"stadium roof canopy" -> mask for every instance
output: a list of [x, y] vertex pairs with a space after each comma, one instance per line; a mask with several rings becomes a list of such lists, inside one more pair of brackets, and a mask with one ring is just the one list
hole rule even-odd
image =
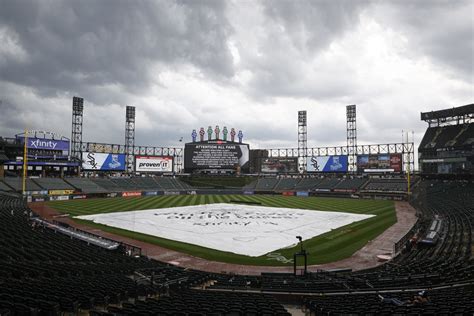
[[427, 112], [421, 112], [421, 120], [425, 121], [429, 123], [435, 123], [439, 124], [447, 122], [457, 121], [457, 123], [469, 123], [472, 118], [474, 118], [474, 104], [470, 104], [462, 106], [456, 107], [449, 109]]

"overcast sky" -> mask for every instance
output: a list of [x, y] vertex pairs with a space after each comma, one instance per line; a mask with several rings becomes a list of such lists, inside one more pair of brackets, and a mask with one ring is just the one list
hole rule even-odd
[[297, 110], [308, 110], [308, 143], [310, 147], [346, 144], [345, 105], [357, 104], [358, 144], [400, 142], [402, 130], [414, 130], [415, 142], [419, 142], [427, 126], [420, 120], [420, 112], [474, 103], [474, 1], [333, 1], [197, 1], [119, 1], [0, 0], [0, 136], [12, 136], [26, 128], [51, 131], [71, 137], [72, 96], [85, 98], [83, 141], [124, 143], [125, 105], [136, 106], [136, 145], [179, 146], [179, 137], [191, 142], [191, 130], [216, 124], [243, 131], [245, 140], [254, 148], [297, 147]]

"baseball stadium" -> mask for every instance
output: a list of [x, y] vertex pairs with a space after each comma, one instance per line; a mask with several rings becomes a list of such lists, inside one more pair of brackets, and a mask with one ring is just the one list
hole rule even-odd
[[252, 148], [239, 128], [215, 124], [190, 130], [188, 139], [174, 147], [147, 146], [135, 144], [135, 130], [141, 128], [134, 106], [126, 106], [124, 144], [101, 143], [83, 139], [83, 122], [88, 119], [87, 105], [82, 97], [73, 97], [71, 111], [71, 135], [67, 137], [51, 131], [29, 129], [0, 137], [0, 207], [1, 233], [0, 315], [7, 315], [398, 315], [445, 314], [470, 315], [474, 313], [474, 183], [474, 104], [421, 113], [409, 113], [427, 123], [425, 134], [417, 147], [407, 132], [400, 143], [360, 144], [357, 140], [357, 105], [346, 105], [346, 146], [308, 147], [307, 118], [312, 112], [294, 111], [295, 148]]

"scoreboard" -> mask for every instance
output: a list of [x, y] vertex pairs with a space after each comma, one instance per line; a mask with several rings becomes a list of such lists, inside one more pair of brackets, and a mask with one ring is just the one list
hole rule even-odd
[[238, 165], [244, 173], [249, 168], [249, 145], [241, 143], [219, 140], [211, 140], [202, 142], [186, 143], [184, 153], [184, 166], [185, 172], [192, 172], [198, 170], [234, 170]]

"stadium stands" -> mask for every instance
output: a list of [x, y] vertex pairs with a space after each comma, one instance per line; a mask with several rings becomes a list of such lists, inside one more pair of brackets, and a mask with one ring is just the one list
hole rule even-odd
[[335, 178], [325, 178], [317, 184], [315, 186], [315, 190], [330, 190], [337, 186], [341, 181], [341, 179]]
[[131, 179], [134, 184], [135, 182], [135, 186], [137, 189], [148, 190], [156, 190], [161, 188], [157, 182], [151, 177], [139, 177], [141, 178], [136, 177], [138, 178], [133, 178]]
[[7, 185], [2, 181], [0, 179], [0, 191], [9, 192], [13, 190], [12, 188]]
[[283, 178], [279, 180], [274, 189], [275, 191], [290, 190], [295, 190], [296, 185], [299, 181], [301, 179], [289, 178]]
[[144, 301], [136, 301], [135, 304], [122, 304], [123, 308], [112, 309], [108, 309], [119, 314], [133, 315], [152, 314], [158, 314], [166, 311], [167, 315], [269, 315], [277, 315], [285, 316], [290, 315], [276, 299], [271, 296], [252, 293], [238, 293], [226, 292], [202, 291], [187, 289], [182, 289], [171, 293], [171, 295], [157, 299], [147, 299]]
[[275, 187], [279, 180], [276, 178], [261, 178], [257, 180], [256, 189], [258, 191], [270, 191], [274, 190]]
[[[447, 313], [470, 314], [474, 313], [474, 302], [471, 298], [474, 293], [474, 261], [472, 253], [472, 238], [474, 231], [474, 184], [470, 182], [446, 182], [425, 180], [420, 182], [415, 191], [413, 203], [420, 213], [420, 223], [416, 228], [414, 242], [419, 241], [417, 246], [407, 241], [406, 248], [393, 260], [379, 267], [353, 272], [323, 272], [311, 273], [304, 277], [296, 277], [291, 274], [265, 274], [249, 283], [248, 277], [233, 276], [232, 282], [220, 279], [213, 287], [233, 289], [255, 287], [268, 292], [301, 293], [327, 293], [307, 299], [306, 306], [309, 311], [318, 314], [417, 314], [425, 311], [432, 314]], [[363, 294], [364, 291], [374, 292], [384, 292], [383, 297], [395, 298], [404, 302], [411, 298], [420, 289], [430, 289], [430, 302], [425, 306], [409, 304], [396, 305], [381, 301], [377, 294]], [[434, 229], [440, 234], [439, 242], [428, 247], [420, 242], [421, 238]], [[362, 292], [358, 296], [350, 292]]]
[[426, 132], [420, 144], [419, 148], [424, 149], [434, 149], [448, 147], [461, 147], [467, 144], [472, 144], [473, 140], [474, 130], [474, 124], [461, 124], [457, 125], [434, 127], [429, 127]]
[[[3, 180], [6, 184], [14, 190], [17, 191], [21, 191], [22, 189], [22, 178], [16, 177], [7, 177], [3, 179]], [[43, 189], [39, 186], [31, 179], [26, 179], [26, 190], [31, 191], [39, 191]]]
[[367, 181], [367, 179], [365, 178], [354, 178], [352, 179], [348, 178], [350, 179], [345, 179], [337, 184], [334, 188], [336, 190], [348, 190], [355, 191], [362, 187]]
[[303, 178], [296, 184], [295, 189], [298, 190], [304, 191], [308, 191], [312, 189], [322, 181], [321, 179], [315, 178]]
[[131, 180], [131, 178], [111, 178], [110, 181], [115, 184], [120, 188], [120, 191], [127, 191], [136, 190], [137, 188], [137, 187], [136, 183]]
[[455, 315], [463, 315], [472, 314], [474, 310], [474, 306], [472, 298], [474, 295], [474, 288], [472, 285], [449, 289], [445, 289], [426, 291], [428, 302], [424, 303], [420, 302], [414, 302], [414, 297], [418, 295], [419, 291], [402, 292], [374, 294], [350, 294], [312, 297], [306, 300], [306, 309], [311, 312], [317, 315], [330, 315], [334, 314], [345, 315], [352, 315], [356, 314], [363, 315], [416, 315], [421, 314], [425, 315], [448, 314]]
[[47, 190], [74, 190], [75, 188], [63, 180], [59, 178], [34, 178], [36, 179], [31, 179], [39, 186]]
[[[473, 296], [474, 266], [472, 239], [474, 232], [474, 183], [466, 181], [421, 180], [413, 192], [412, 203], [419, 213], [419, 220], [412, 240], [408, 240], [400, 254], [390, 261], [378, 267], [354, 272], [348, 271], [335, 272], [325, 271], [310, 273], [304, 277], [287, 274], [264, 273], [258, 276], [214, 274], [184, 269], [141, 257], [129, 257], [119, 250], [107, 250], [67, 236], [58, 230], [48, 228], [39, 221], [32, 221], [30, 211], [22, 201], [12, 196], [0, 195], [0, 222], [3, 228], [0, 233], [0, 312], [14, 314], [44, 314], [77, 313], [81, 310], [90, 310], [92, 315], [125, 315], [166, 313], [171, 315], [178, 313], [198, 315], [219, 314], [252, 314], [289, 315], [276, 299], [258, 292], [287, 295], [286, 301], [302, 302], [298, 293], [306, 294], [304, 304], [307, 312], [318, 314], [472, 314], [474, 310]], [[304, 187], [342, 189], [360, 188], [361, 192], [394, 192], [406, 190], [404, 179], [391, 178], [353, 179], [290, 179], [260, 178], [254, 187], [290, 190]], [[125, 178], [121, 179], [67, 179], [68, 183], [76, 188], [103, 188], [96, 183], [105, 183], [116, 190], [133, 188], [145, 190], [160, 186], [169, 190], [181, 190], [185, 187], [179, 180], [171, 178]], [[420, 289], [428, 290], [429, 302], [421, 304], [409, 302]], [[438, 236], [436, 242], [428, 243], [423, 241], [434, 230]], [[15, 180], [5, 178], [6, 182], [18, 184]], [[42, 186], [54, 185], [47, 181]], [[2, 188], [10, 188], [4, 182]], [[204, 286], [208, 290], [196, 290]]]
[[78, 189], [84, 193], [105, 193], [109, 191], [96, 183], [87, 178], [68, 178], [64, 180], [66, 181], [74, 187]]
[[206, 315], [210, 312], [218, 312], [225, 314], [237, 312], [276, 315], [289, 315], [280, 303], [272, 297], [256, 293], [233, 293], [192, 290], [191, 287], [199, 286], [213, 278], [210, 274], [175, 267], [142, 257], [130, 257], [119, 251], [106, 250], [86, 243], [41, 225], [41, 221], [31, 221], [31, 212], [20, 199], [0, 194], [0, 222], [4, 228], [0, 231], [0, 310], [2, 315], [59, 315], [63, 313], [82, 313], [89, 310], [91, 315], [128, 315], [155, 314], [162, 312], [166, 315], [188, 314], [197, 315]]
[[370, 179], [364, 187], [362, 187], [361, 192], [385, 192], [398, 193], [402, 193], [407, 191], [407, 183], [405, 179], [389, 178], [386, 179], [382, 178], [380, 179], [374, 178]]

